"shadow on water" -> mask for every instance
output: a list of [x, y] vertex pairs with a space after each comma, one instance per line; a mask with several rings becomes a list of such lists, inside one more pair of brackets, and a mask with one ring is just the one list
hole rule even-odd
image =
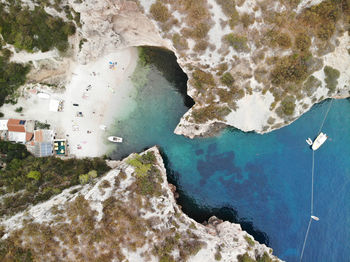
[[225, 221], [229, 221], [233, 223], [238, 223], [241, 225], [242, 229], [246, 231], [254, 237], [254, 239], [263, 244], [269, 245], [269, 239], [266, 233], [263, 232], [254, 227], [254, 225], [250, 222], [240, 219], [239, 218], [236, 210], [231, 207], [227, 206], [217, 207], [211, 207], [207, 205], [201, 205], [182, 190], [178, 180], [179, 176], [177, 172], [173, 171], [171, 167], [171, 163], [165, 153], [160, 148], [160, 150], [164, 163], [167, 173], [168, 182], [176, 186], [179, 197], [176, 202], [182, 207], [182, 211], [190, 217], [200, 223], [208, 220], [211, 216], [215, 216]]
[[187, 84], [188, 78], [179, 65], [178, 65], [176, 57], [174, 53], [166, 49], [154, 47], [142, 46], [142, 51], [140, 55], [146, 64], [152, 65], [156, 67], [162, 74], [165, 79], [172, 84], [172, 85], [182, 96], [184, 100], [185, 107], [191, 108], [194, 104], [193, 99], [187, 95]]

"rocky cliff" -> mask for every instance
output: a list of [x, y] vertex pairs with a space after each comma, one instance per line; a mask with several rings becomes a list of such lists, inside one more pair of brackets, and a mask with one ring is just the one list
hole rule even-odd
[[197, 223], [184, 214], [176, 203], [174, 196], [174, 187], [168, 184], [163, 161], [156, 146], [141, 154], [133, 154], [121, 161], [112, 162], [114, 169], [93, 183], [68, 189], [46, 202], [32, 207], [27, 210], [1, 222], [2, 233], [1, 246], [2, 261], [11, 261], [15, 258], [19, 259], [30, 258], [36, 261], [216, 261], [246, 261], [247, 257], [261, 261], [280, 261], [272, 253], [271, 249], [253, 240], [253, 237], [241, 230], [240, 225], [222, 221], [214, 217], [210, 218], [207, 226]]
[[244, 131], [268, 132], [289, 124], [310, 109], [312, 105], [330, 97], [340, 98], [349, 96], [349, 76], [347, 69], [350, 65], [349, 53], [347, 45], [349, 41], [349, 2], [345, 0], [304, 1], [238, 0], [200, 0], [196, 1], [152, 0], [126, 1], [90, 0], [82, 2], [70, 0], [70, 4], [81, 16], [80, 36], [87, 40], [78, 54], [80, 61], [96, 58], [103, 52], [116, 48], [144, 45], [161, 46], [174, 51], [180, 65], [189, 77], [188, 93], [196, 103], [182, 118], [174, 133], [191, 137], [205, 135], [215, 127], [228, 125], [236, 127]]

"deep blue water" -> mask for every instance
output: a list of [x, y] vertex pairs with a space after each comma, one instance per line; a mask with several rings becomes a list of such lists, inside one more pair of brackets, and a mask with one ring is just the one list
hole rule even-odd
[[[218, 137], [191, 140], [181, 136], [174, 135], [173, 131], [180, 118], [187, 110], [183, 97], [179, 91], [178, 82], [169, 83], [156, 68], [152, 66], [147, 84], [139, 89], [137, 100], [138, 106], [128, 119], [118, 123], [115, 132], [126, 140], [119, 146], [111, 157], [118, 158], [154, 145], [159, 146], [166, 160], [169, 180], [177, 185], [180, 195], [179, 204], [183, 206], [184, 212], [201, 223], [213, 214], [233, 222], [238, 222], [261, 243], [265, 243], [274, 249], [274, 254], [287, 261], [298, 261], [310, 215], [311, 177], [311, 168], [312, 152], [304, 141], [308, 137], [314, 138], [319, 128], [330, 101], [316, 105], [293, 124], [279, 130], [263, 135], [242, 132], [234, 129], [226, 129]], [[315, 154], [314, 214], [319, 217], [320, 221], [312, 223], [303, 261], [350, 261], [350, 255], [350, 118], [350, 100], [338, 100], [334, 101], [323, 129], [330, 138]]]

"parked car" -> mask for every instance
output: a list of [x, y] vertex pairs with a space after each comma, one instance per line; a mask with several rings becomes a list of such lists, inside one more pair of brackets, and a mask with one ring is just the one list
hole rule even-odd
[[79, 106], [79, 104], [74, 103], [73, 106]]

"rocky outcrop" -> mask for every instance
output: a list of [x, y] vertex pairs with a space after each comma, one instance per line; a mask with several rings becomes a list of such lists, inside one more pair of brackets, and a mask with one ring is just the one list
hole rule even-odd
[[213, 127], [230, 125], [245, 131], [264, 133], [289, 124], [311, 108], [313, 104], [330, 97], [348, 97], [350, 90], [347, 69], [350, 65], [349, 53], [347, 49], [349, 38], [346, 21], [349, 15], [349, 7], [346, 1], [335, 2], [330, 0], [316, 1], [302, 1], [298, 4], [288, 1], [247, 0], [235, 1], [208, 0], [192, 1], [127, 1], [89, 0], [79, 4], [78, 1], [70, 0], [71, 6], [81, 14], [82, 27], [80, 31], [82, 37], [86, 39], [79, 54], [79, 61], [85, 62], [113, 49], [141, 45], [162, 46], [175, 52], [179, 64], [189, 77], [188, 94], [195, 100], [195, 105], [184, 115], [174, 133], [192, 137], [210, 134]]
[[[83, 186], [78, 186], [65, 191], [46, 202], [32, 207], [26, 211], [1, 222], [3, 231], [2, 244], [9, 249], [5, 258], [11, 260], [16, 252], [29, 253], [35, 261], [155, 261], [163, 259], [162, 261], [200, 261], [238, 261], [239, 257], [249, 256], [253, 259], [264, 258], [270, 258], [274, 261], [280, 261], [271, 254], [271, 249], [253, 240], [252, 236], [242, 230], [240, 225], [222, 221], [214, 217], [210, 218], [206, 226], [199, 224], [184, 214], [176, 203], [173, 193], [174, 188], [168, 184], [164, 164], [158, 149], [154, 147], [139, 155], [133, 154], [119, 162], [113, 162], [114, 169], [93, 183]], [[14, 246], [8, 247], [11, 242]]]

